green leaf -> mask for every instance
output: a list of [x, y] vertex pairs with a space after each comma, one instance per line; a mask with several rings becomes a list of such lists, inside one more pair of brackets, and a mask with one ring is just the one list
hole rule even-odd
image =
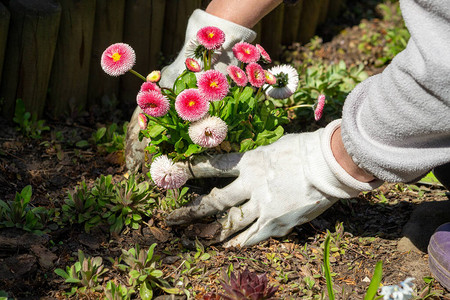
[[132, 270], [129, 272], [129, 276], [134, 279], [136, 279], [140, 277], [141, 276], [140, 272], [139, 272], [136, 270]]
[[203, 253], [200, 257], [200, 260], [204, 261], [210, 259], [211, 255], [207, 253]]
[[134, 221], [140, 221], [142, 219], [141, 215], [137, 214], [133, 214], [132, 217]]
[[120, 233], [121, 229], [122, 231], [123, 225], [123, 221], [121, 217], [117, 218], [114, 224], [110, 227], [110, 231], [113, 232]]
[[147, 283], [145, 282], [141, 284], [140, 288], [139, 293], [142, 299], [143, 300], [151, 300], [153, 296], [153, 292], [151, 286]]
[[160, 125], [153, 125], [148, 127], [148, 133], [151, 138], [155, 138], [156, 137], [160, 134], [165, 131], [165, 127], [164, 127]]
[[329, 259], [330, 253], [330, 245], [329, 247], [331, 237], [329, 233], [325, 239], [324, 246], [324, 270], [328, 294], [330, 300], [334, 300], [335, 298], [333, 288], [333, 284], [330, 269], [330, 263]]
[[84, 140], [79, 140], [81, 141], [76, 142], [75, 146], [79, 148], [85, 148], [89, 146], [89, 145], [88, 141]]
[[240, 93], [239, 100], [241, 102], [245, 102], [250, 99], [253, 94], [253, 88], [251, 87], [245, 87], [241, 94]]
[[107, 129], [105, 128], [107, 127], [101, 127], [103, 128], [99, 128], [95, 133], [95, 136], [94, 137], [96, 142], [99, 142], [105, 135]]
[[81, 280], [74, 278], [67, 278], [65, 281], [65, 282], [70, 283], [80, 283], [81, 281]]
[[278, 126], [274, 131], [265, 130], [257, 135], [257, 137], [255, 141], [256, 145], [261, 146], [270, 144], [276, 141], [283, 136], [284, 130], [282, 126]]
[[153, 270], [150, 273], [150, 275], [156, 278], [159, 278], [163, 276], [163, 272], [160, 270], [155, 270], [157, 269]]
[[201, 152], [202, 148], [201, 146], [194, 144], [190, 144], [184, 155], [187, 157], [188, 157], [194, 154], [199, 153]]
[[255, 144], [255, 142], [251, 139], [246, 139], [241, 142], [241, 146], [239, 152], [244, 152], [249, 150], [253, 148]]
[[372, 300], [376, 296], [382, 277], [382, 261], [378, 261], [375, 267], [374, 273], [366, 293], [364, 300]]
[[31, 199], [32, 192], [32, 188], [31, 185], [26, 185], [22, 190], [20, 194], [23, 199], [25, 200], [24, 204], [27, 204]]
[[188, 88], [196, 88], [197, 86], [197, 80], [195, 74], [192, 72], [190, 72], [186, 74], [184, 80]]
[[176, 81], [175, 86], [175, 91], [177, 95], [180, 93], [185, 89], [186, 89], [186, 83], [181, 79], [180, 79]]
[[149, 260], [150, 262], [153, 257], [154, 250], [157, 245], [158, 244], [154, 243], [149, 247], [149, 249], [147, 253], [146, 264]]
[[54, 270], [55, 273], [60, 276], [64, 278], [64, 279], [68, 279], [70, 277], [68, 273], [63, 270], [63, 269], [58, 268]]
[[175, 151], [180, 152], [181, 152], [184, 146], [183, 138], [181, 138], [174, 144], [175, 150]]

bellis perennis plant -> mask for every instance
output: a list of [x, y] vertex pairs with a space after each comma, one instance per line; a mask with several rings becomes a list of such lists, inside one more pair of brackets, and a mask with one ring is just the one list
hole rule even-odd
[[239, 66], [229, 65], [226, 70], [227, 75], [213, 69], [223, 50], [222, 46], [227, 37], [218, 27], [208, 26], [200, 29], [195, 37], [188, 44], [186, 54], [185, 69], [178, 77], [171, 88], [159, 86], [159, 80], [164, 74], [155, 70], [145, 77], [132, 70], [135, 60], [134, 50], [128, 45], [120, 43], [112, 45], [106, 49], [102, 57], [101, 65], [107, 74], [114, 76], [121, 75], [129, 71], [145, 81], [137, 95], [137, 103], [144, 113], [138, 116], [141, 130], [140, 139], [146, 137], [151, 140], [146, 149], [153, 158], [155, 166], [150, 173], [156, 184], [163, 188], [177, 188], [184, 184], [187, 178], [185, 174], [176, 174], [178, 169], [172, 164], [208, 150], [214, 152], [242, 152], [277, 141], [285, 133], [282, 125], [288, 122], [285, 110], [275, 107], [272, 100], [289, 98], [296, 90], [298, 85], [298, 74], [294, 68], [286, 65], [275, 67], [266, 71], [260, 63], [271, 63], [271, 58], [261, 45], [254, 45], [240, 41], [232, 47], [233, 54], [239, 62]]

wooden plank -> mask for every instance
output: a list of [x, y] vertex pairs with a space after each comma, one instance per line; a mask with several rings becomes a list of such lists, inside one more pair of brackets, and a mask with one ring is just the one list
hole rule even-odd
[[9, 24], [10, 20], [10, 14], [7, 8], [0, 2], [0, 84], [1, 82], [3, 66], [5, 55], [6, 44], [7, 40]]
[[196, 8], [200, 8], [202, 4], [201, 0], [166, 0], [166, 6], [164, 26], [164, 32], [163, 36], [172, 38], [163, 38], [163, 54], [173, 58], [178, 54], [185, 42], [185, 37], [186, 29], [189, 17]]
[[[323, 24], [326, 20], [328, 15], [329, 4], [330, 0], [322, 0], [322, 4], [319, 16], [318, 26], [319, 25]], [[335, 0], [331, 0], [333, 1]]]
[[48, 110], [53, 118], [59, 118], [70, 113], [71, 108], [75, 108], [79, 110], [85, 110], [87, 99], [89, 73], [92, 45], [96, 1], [88, 0], [59, 0], [62, 7], [62, 11], [61, 20], [51, 77], [49, 87]]
[[282, 41], [283, 45], [289, 45], [297, 41], [298, 32], [299, 30], [299, 26], [302, 10], [303, 4], [303, 0], [299, 0], [298, 2], [293, 5], [286, 5], [284, 11], [283, 26], [283, 30]]
[[174, 45], [176, 39], [182, 38], [184, 41], [184, 36], [180, 37], [181, 34], [176, 32], [177, 30], [177, 23], [178, 15], [177, 17], [178, 6], [181, 0], [166, 0], [165, 13], [163, 31], [163, 36], [165, 37], [162, 41], [162, 52], [166, 61], [169, 58], [173, 59], [175, 55], [175, 49]]
[[329, 18], [333, 19], [337, 17], [342, 9], [344, 2], [343, 0], [331, 0], [330, 2], [329, 0], [328, 14]]
[[33, 0], [16, 0], [10, 2], [10, 8], [11, 18], [5, 55], [8, 59], [4, 63], [3, 77], [0, 90], [0, 97], [4, 98], [3, 115], [9, 119], [13, 118], [16, 98], [21, 98], [25, 105], [26, 110], [40, 118], [44, 109], [54, 53], [56, 47], [59, 24], [61, 13], [61, 7], [58, 2], [51, 0], [47, 1]]
[[151, 0], [152, 8], [150, 17], [151, 21], [151, 37], [150, 35], [151, 46], [149, 49], [149, 64], [148, 69], [150, 73], [153, 70], [161, 68], [161, 58], [163, 37], [164, 27], [165, 3], [166, 0]]
[[262, 19], [262, 30], [261, 43], [262, 45], [272, 58], [276, 60], [279, 56], [281, 52], [281, 44], [283, 32], [283, 20], [285, 5], [281, 4]]
[[[152, 18], [150, 18], [152, 10], [152, 3], [147, 0], [127, 0], [125, 6], [124, 28], [123, 39], [124, 42], [129, 44], [135, 50], [136, 56], [136, 64], [134, 70], [145, 76], [149, 73], [150, 50], [154, 45], [151, 44]], [[120, 105], [119, 107], [126, 116], [130, 116], [136, 105], [136, 95], [143, 81], [135, 76], [121, 76], [120, 81]], [[153, 30], [157, 30], [159, 28], [155, 28]], [[162, 30], [161, 26], [159, 29]]]
[[303, 2], [302, 12], [300, 20], [297, 40], [302, 43], [307, 43], [314, 36], [317, 26], [319, 18], [321, 3], [321, 1], [317, 0], [308, 0]]
[[[90, 65], [88, 91], [88, 107], [94, 112], [98, 111], [104, 104], [116, 104], [113, 102], [118, 101], [119, 89], [119, 78], [107, 75], [102, 69], [100, 63], [101, 56], [104, 50], [113, 43], [122, 42], [123, 34], [125, 0], [96, 0], [95, 20], [91, 58]], [[134, 76], [129, 73], [122, 76]]]
[[211, 1], [212, 0], [202, 0], [201, 7], [204, 11], [205, 10]]
[[262, 36], [262, 20], [261, 20], [251, 29], [255, 31], [257, 35], [255, 39], [252, 43], [253, 44], [257, 44], [255, 43], [261, 44]]

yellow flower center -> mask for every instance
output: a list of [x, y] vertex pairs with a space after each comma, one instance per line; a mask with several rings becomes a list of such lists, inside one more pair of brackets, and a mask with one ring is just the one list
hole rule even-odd
[[246, 48], [245, 50], [244, 48], [244, 52], [247, 54], [250, 54], [251, 53], [250, 49]]
[[242, 76], [241, 73], [236, 73], [236, 77], [239, 78], [243, 77]]
[[214, 37], [214, 33], [212, 32], [211, 31], [208, 35], [209, 38], [213, 38]]
[[188, 102], [188, 106], [192, 107], [193, 106], [197, 103], [193, 100], [192, 100]]
[[112, 56], [111, 56], [114, 61], [115, 62], [119, 61], [121, 59], [121, 55], [117, 52], [115, 53], [113, 53]]
[[210, 87], [216, 87], [219, 85], [214, 81], [213, 80], [210, 84]]

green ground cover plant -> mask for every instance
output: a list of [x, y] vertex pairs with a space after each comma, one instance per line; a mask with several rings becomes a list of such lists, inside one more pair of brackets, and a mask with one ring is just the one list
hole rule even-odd
[[17, 191], [14, 199], [9, 201], [0, 200], [0, 228], [9, 227], [9, 228], [14, 227], [38, 234], [42, 234], [47, 231], [46, 224], [53, 212], [52, 210], [48, 210], [43, 207], [35, 207], [31, 206], [32, 188], [30, 185], [26, 185], [19, 194]]
[[45, 120], [37, 120], [37, 117], [26, 110], [25, 105], [22, 99], [16, 99], [15, 112], [13, 120], [17, 125], [17, 130], [21, 132], [25, 136], [29, 138], [36, 139], [41, 139], [42, 137], [41, 135], [43, 131], [48, 131], [51, 129], [45, 125]]

